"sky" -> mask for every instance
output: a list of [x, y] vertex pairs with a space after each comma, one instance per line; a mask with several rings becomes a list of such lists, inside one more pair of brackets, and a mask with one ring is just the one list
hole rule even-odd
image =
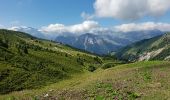
[[170, 0], [0, 0], [0, 27], [10, 28], [11, 27], [25, 26], [32, 27], [36, 28], [44, 32], [51, 32], [49, 33], [56, 32], [54, 33], [61, 32], [75, 32], [80, 33], [98, 29], [102, 30], [106, 30], [106, 28], [111, 28], [116, 29], [120, 31], [129, 31], [137, 29], [141, 30], [142, 29], [150, 29], [148, 28], [154, 29], [156, 28], [161, 30], [170, 31]]
[[81, 13], [85, 11], [91, 13], [93, 12], [93, 6], [94, 0], [0, 0], [0, 20], [1, 24], [8, 25], [14, 24], [18, 24], [35, 27], [39, 27], [43, 25], [47, 25], [51, 23], [60, 23], [68, 25], [71, 24], [79, 23], [83, 21], [83, 18], [81, 17]]

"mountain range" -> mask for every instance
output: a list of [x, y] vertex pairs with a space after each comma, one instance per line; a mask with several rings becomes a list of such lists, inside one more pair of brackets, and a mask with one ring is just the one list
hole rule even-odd
[[165, 33], [158, 30], [150, 30], [140, 31], [122, 32], [112, 32], [104, 33], [100, 32], [92, 33], [85, 33], [81, 34], [71, 33], [56, 34], [52, 36], [47, 34], [45, 34], [38, 30], [34, 28], [28, 27], [14, 27], [12, 30], [20, 31], [28, 33], [39, 38], [47, 39], [62, 43], [62, 44], [66, 44], [76, 48], [88, 51], [95, 54], [104, 55], [108, 54], [111, 52], [117, 52], [119, 49], [124, 47], [135, 42], [145, 39], [148, 39], [159, 35], [163, 35], [161, 34]]

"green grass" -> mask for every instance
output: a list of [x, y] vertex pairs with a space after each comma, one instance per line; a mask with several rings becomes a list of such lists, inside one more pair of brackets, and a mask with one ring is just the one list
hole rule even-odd
[[41, 88], [48, 85], [67, 79], [71, 78], [72, 75], [85, 73], [88, 69], [89, 66], [94, 66], [95, 68], [96, 69], [103, 65], [103, 61], [107, 62], [107, 61], [103, 60], [102, 57], [98, 57], [95, 55], [89, 54], [61, 44], [50, 41], [38, 39], [29, 35], [25, 33], [5, 30], [0, 30], [0, 94], [4, 94], [9, 93], [15, 91], [21, 91], [27, 89], [34, 89]]
[[[136, 99], [147, 100], [153, 99], [152, 100], [166, 99], [170, 98], [170, 73], [169, 75], [170, 67], [170, 62], [152, 61], [150, 62], [141, 62], [129, 64], [119, 65], [109, 69], [103, 70], [104, 69], [99, 69], [92, 73], [87, 71], [85, 73], [81, 74], [73, 75], [72, 78], [65, 80], [59, 82], [54, 84], [49, 85], [43, 88], [32, 90], [25, 90], [21, 92], [15, 92], [5, 95], [0, 96], [0, 99], [12, 98], [21, 99], [28, 99], [37, 98], [42, 99], [49, 98], [47, 99], [57, 98], [63, 100], [69, 100], [67, 99], [74, 100], [76, 99], [81, 100], [85, 99], [98, 100], [103, 100], [122, 99], [127, 99], [132, 100]], [[44, 97], [47, 93], [48, 97]]]
[[170, 99], [170, 63], [163, 61], [150, 61], [125, 64], [110, 57], [101, 57], [77, 50], [61, 44], [50, 41], [38, 39], [29, 35], [24, 33], [4, 30], [0, 30], [0, 100], [36, 100], [49, 99], [70, 100], [82, 100], [86, 99], [93, 100], [110, 100], [115, 99], [122, 100], [126, 99], [131, 100], [135, 99], [150, 100]]

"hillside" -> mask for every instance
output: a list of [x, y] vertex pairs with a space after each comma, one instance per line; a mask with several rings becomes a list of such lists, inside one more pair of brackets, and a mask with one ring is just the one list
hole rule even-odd
[[[102, 60], [102, 58], [94, 55], [83, 52], [55, 42], [39, 39], [25, 33], [14, 31], [4, 30], [0, 30], [0, 94], [4, 94], [7, 93], [14, 91], [19, 91], [25, 89], [31, 89], [40, 88], [46, 85], [47, 85], [58, 82], [62, 80], [70, 78], [73, 75], [79, 73], [83, 73], [87, 71], [93, 71], [102, 65], [103, 65], [103, 63], [107, 62], [106, 60]], [[113, 61], [112, 58], [111, 61]]]
[[169, 75], [170, 68], [170, 64], [169, 62], [153, 61], [152, 62], [148, 61], [146, 62], [141, 62], [129, 64], [120, 65], [113, 68], [108, 69], [104, 70], [100, 69], [92, 73], [87, 72], [81, 75], [76, 75], [71, 79], [65, 80], [58, 83], [53, 84], [40, 89], [32, 90], [27, 90], [20, 92], [14, 92], [6, 95], [2, 95], [1, 94], [0, 99], [7, 100], [114, 100], [112, 99], [119, 100], [136, 100], [134, 99], [141, 100], [168, 100], [170, 97], [170, 73]]
[[166, 34], [154, 37], [154, 38], [142, 40], [142, 41], [135, 43], [126, 47], [121, 50], [116, 54], [119, 59], [122, 59], [128, 61], [136, 61], [153, 60], [170, 60], [170, 33], [166, 33]]
[[[145, 100], [158, 99], [169, 99], [170, 97], [169, 93], [170, 87], [170, 77], [169, 73], [170, 69], [170, 63], [167, 61], [148, 61], [125, 64], [110, 57], [100, 57], [62, 44], [51, 41], [39, 39], [25, 33], [14, 31], [4, 30], [0, 30], [0, 100], [67, 100], [107, 100], [118, 99], [129, 100], [140, 99]], [[165, 59], [164, 55], [168, 56], [169, 50], [169, 40], [170, 34], [168, 33], [164, 35], [158, 36], [154, 38], [141, 41], [129, 46], [137, 48], [132, 50], [141, 50], [147, 52], [157, 50], [164, 48], [161, 53], [148, 60], [169, 60]]]

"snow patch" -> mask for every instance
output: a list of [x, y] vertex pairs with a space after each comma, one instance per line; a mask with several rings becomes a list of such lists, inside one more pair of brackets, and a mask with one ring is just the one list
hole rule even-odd
[[88, 38], [88, 43], [90, 44], [94, 44], [94, 42], [92, 38]]

